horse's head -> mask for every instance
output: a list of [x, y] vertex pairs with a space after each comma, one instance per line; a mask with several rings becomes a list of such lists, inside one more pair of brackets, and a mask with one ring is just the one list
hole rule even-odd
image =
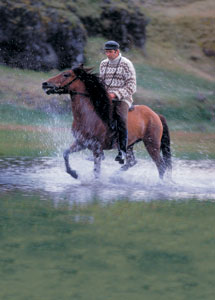
[[65, 94], [69, 93], [69, 86], [78, 78], [74, 72], [72, 71], [74, 70], [69, 70], [61, 73], [56, 76], [51, 78], [45, 82], [42, 83], [42, 87], [45, 92], [49, 95], [50, 94]]
[[90, 100], [84, 102], [91, 105], [94, 109], [102, 121], [110, 125], [111, 113], [111, 106], [109, 97], [104, 85], [100, 80], [98, 75], [92, 73], [92, 68], [84, 68], [82, 65], [71, 70], [65, 71], [56, 76], [51, 78], [42, 84], [42, 88], [44, 89], [47, 94], [70, 94], [71, 98], [75, 96], [79, 96], [79, 97], [75, 99], [80, 99], [80, 95], [86, 99]]

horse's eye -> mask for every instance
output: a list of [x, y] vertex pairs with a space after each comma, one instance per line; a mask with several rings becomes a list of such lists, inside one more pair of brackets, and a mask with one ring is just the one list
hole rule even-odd
[[66, 78], [70, 77], [70, 74], [68, 73], [66, 73], [62, 75]]

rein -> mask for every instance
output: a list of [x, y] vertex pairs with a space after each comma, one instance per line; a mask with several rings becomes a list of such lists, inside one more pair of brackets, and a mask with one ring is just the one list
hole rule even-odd
[[89, 94], [75, 91], [70, 91], [70, 94], [71, 96], [78, 95], [89, 97]]

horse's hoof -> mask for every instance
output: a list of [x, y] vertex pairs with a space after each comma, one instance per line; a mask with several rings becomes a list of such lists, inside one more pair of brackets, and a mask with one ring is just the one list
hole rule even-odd
[[129, 164], [131, 168], [132, 167], [137, 164], [137, 160], [133, 160], [135, 161], [131, 161]]
[[94, 157], [93, 156], [89, 156], [85, 159], [89, 161], [94, 161]]
[[124, 160], [121, 156], [117, 156], [115, 159], [115, 161], [119, 162], [119, 164], [124, 164]]
[[123, 165], [120, 169], [122, 171], [127, 171], [128, 170], [130, 166], [127, 164]]
[[73, 171], [71, 175], [73, 178], [77, 179], [78, 177], [78, 175], [76, 171]]
[[77, 179], [78, 177], [78, 175], [76, 171], [72, 170], [67, 170], [67, 173], [71, 175], [73, 178]]

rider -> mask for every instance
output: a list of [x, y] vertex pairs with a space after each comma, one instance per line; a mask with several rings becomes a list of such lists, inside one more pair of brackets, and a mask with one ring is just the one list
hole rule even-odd
[[104, 83], [108, 92], [109, 96], [112, 101], [114, 109], [114, 117], [117, 121], [118, 141], [118, 148], [119, 152], [115, 159], [117, 161], [123, 165], [126, 153], [127, 145], [127, 139], [128, 135], [127, 130], [127, 126], [128, 110], [132, 104], [133, 101], [132, 96], [136, 90], [136, 73], [133, 65], [131, 61], [121, 55], [120, 50], [119, 51], [120, 46], [117, 42], [113, 41], [107, 41], [104, 46], [104, 50], [107, 58], [101, 62], [100, 67], [100, 76]]

